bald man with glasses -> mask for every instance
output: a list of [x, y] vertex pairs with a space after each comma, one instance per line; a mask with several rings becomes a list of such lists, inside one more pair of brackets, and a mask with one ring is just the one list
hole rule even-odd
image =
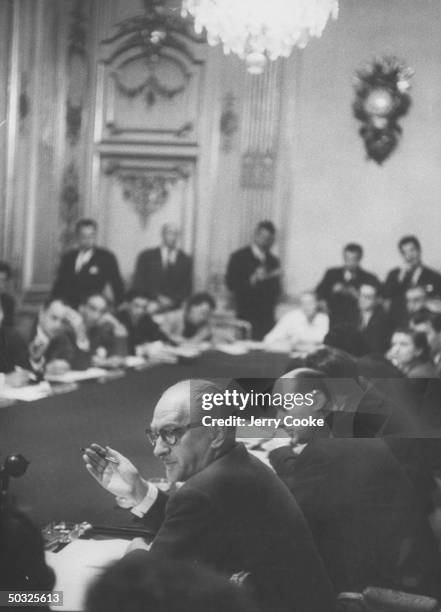
[[[147, 435], [154, 446], [154, 454], [163, 461], [168, 481], [185, 483], [168, 498], [140, 475], [136, 467], [117, 451], [94, 444], [86, 449], [83, 459], [90, 474], [107, 490], [115, 495], [119, 504], [129, 508], [140, 520], [148, 522], [149, 513], [162, 511], [162, 520], [150, 550], [171, 559], [185, 559], [211, 568], [228, 577], [241, 572], [248, 574], [258, 602], [265, 612], [324, 612], [333, 610], [334, 594], [304, 517], [287, 489], [270, 469], [249, 454], [243, 445], [236, 443], [234, 428], [218, 426], [202, 427], [202, 399], [205, 393], [220, 393], [221, 389], [209, 381], [187, 379], [168, 388], [157, 403]], [[227, 415], [221, 406], [211, 411], [212, 416]], [[134, 554], [150, 554], [142, 550]]]

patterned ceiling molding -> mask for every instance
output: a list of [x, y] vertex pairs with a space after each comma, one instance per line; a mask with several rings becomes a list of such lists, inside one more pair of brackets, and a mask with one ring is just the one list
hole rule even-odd
[[104, 173], [115, 176], [121, 185], [124, 199], [131, 203], [140, 220], [141, 226], [145, 227], [150, 216], [167, 203], [170, 192], [170, 188], [180, 179], [186, 180], [191, 175], [188, 166], [182, 165], [160, 168], [131, 167], [114, 162], [108, 162], [104, 167]]

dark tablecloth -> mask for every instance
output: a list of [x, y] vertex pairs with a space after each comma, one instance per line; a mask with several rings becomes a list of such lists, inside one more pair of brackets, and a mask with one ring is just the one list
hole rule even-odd
[[171, 365], [158, 365], [140, 372], [130, 372], [123, 378], [101, 384], [96, 382], [84, 383], [78, 390], [29, 403], [20, 402], [0, 410], [0, 459], [2, 463], [7, 454], [20, 452], [31, 462], [25, 475], [19, 479], [11, 479], [10, 492], [16, 498], [21, 509], [27, 512], [38, 525], [42, 526], [53, 520], [88, 521], [96, 524], [119, 525], [131, 524], [132, 517], [128, 512], [115, 507], [112, 496], [100, 488], [83, 467], [81, 448], [95, 441], [112, 447], [127, 455], [146, 477], [164, 476], [161, 462], [155, 459], [144, 433], [145, 427], [149, 424], [156, 401], [166, 388], [177, 381], [187, 378], [252, 378], [278, 377], [283, 371], [288, 358], [280, 354], [267, 354], [255, 352], [244, 356], [233, 356], [211, 352], [191, 363]]

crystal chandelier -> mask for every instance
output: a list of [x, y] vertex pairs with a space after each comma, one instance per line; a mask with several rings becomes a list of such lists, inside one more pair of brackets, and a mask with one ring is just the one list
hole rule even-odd
[[233, 52], [246, 61], [249, 73], [262, 74], [267, 61], [289, 56], [294, 46], [304, 48], [310, 37], [320, 37], [330, 17], [336, 20], [338, 13], [338, 0], [183, 0], [182, 13], [184, 17], [190, 15], [194, 17], [196, 33], [200, 34], [205, 28], [208, 42], [212, 46], [221, 43], [226, 54]]

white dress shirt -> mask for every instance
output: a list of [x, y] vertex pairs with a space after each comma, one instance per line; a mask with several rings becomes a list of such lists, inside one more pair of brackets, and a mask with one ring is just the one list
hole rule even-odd
[[165, 246], [164, 246], [162, 247], [161, 248], [161, 256], [162, 266], [163, 268], [167, 268], [167, 267], [175, 264], [176, 263], [177, 255], [177, 249], [170, 249]]
[[266, 261], [266, 256], [265, 252], [261, 249], [254, 243], [251, 245], [251, 249], [255, 257], [264, 264]]
[[283, 315], [270, 332], [265, 337], [263, 342], [267, 345], [277, 345], [285, 347], [289, 350], [301, 347], [313, 348], [322, 344], [325, 336], [329, 329], [329, 319], [327, 314], [320, 312], [316, 314], [312, 320], [309, 320], [301, 309], [294, 309]]
[[80, 250], [77, 256], [75, 263], [75, 273], [79, 273], [84, 266], [85, 265], [89, 262], [93, 254], [93, 249], [89, 249], [87, 250]]

